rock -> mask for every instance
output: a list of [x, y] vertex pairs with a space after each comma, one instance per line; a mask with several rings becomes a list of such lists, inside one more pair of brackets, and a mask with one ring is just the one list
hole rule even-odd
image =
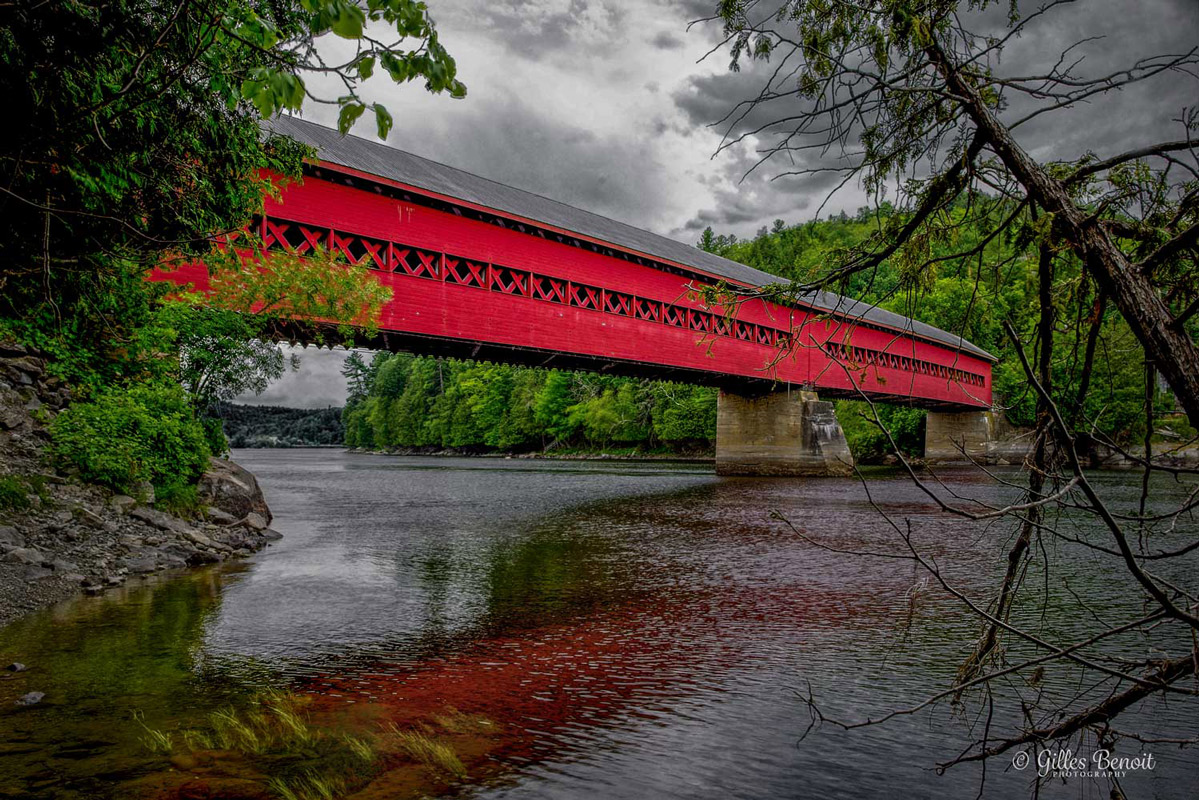
[[201, 477], [197, 487], [200, 500], [206, 505], [220, 510], [236, 519], [242, 519], [253, 512], [265, 520], [265, 525], [270, 523], [272, 516], [263, 494], [254, 476], [236, 463], [228, 460], [211, 458], [208, 471]]
[[205, 515], [210, 522], [221, 525], [230, 525], [237, 522], [237, 518], [230, 514], [214, 506], [210, 506], [205, 509]]
[[74, 573], [78, 572], [78, 567], [75, 563], [60, 558], [52, 560], [51, 567], [56, 573]]
[[28, 668], [22, 663], [18, 662], [14, 662], [10, 664], [4, 669], [11, 672], [23, 672]]
[[28, 414], [22, 409], [8, 406], [0, 408], [0, 428], [12, 431], [28, 431], [32, 426], [30, 422]]
[[8, 358], [25, 355], [29, 352], [25, 346], [15, 341], [9, 340], [4, 340], [0, 342], [0, 357]]
[[144, 504], [151, 505], [156, 501], [155, 489], [151, 483], [147, 481], [143, 481], [135, 486], [135, 494]]
[[158, 564], [165, 569], [173, 569], [186, 567], [188, 563], [186, 559], [173, 555], [168, 555], [159, 559]]
[[135, 499], [127, 495], [121, 494], [112, 496], [109, 501], [109, 505], [114, 509], [120, 513], [126, 513], [137, 504]]
[[187, 771], [194, 769], [197, 765], [197, 760], [189, 754], [173, 754], [170, 759], [171, 765], [177, 769]]
[[269, 541], [276, 541], [283, 538], [283, 534], [271, 528], [266, 528], [259, 533], [265, 539]]
[[74, 510], [75, 515], [84, 522], [94, 527], [103, 528], [107, 525], [106, 521], [96, 513], [85, 507], [81, 506], [77, 506]]
[[179, 542], [175, 542], [158, 548], [158, 554], [159, 563], [168, 568], [179, 567], [212, 563], [218, 560], [214, 554], [194, 547], [190, 547]]
[[21, 548], [25, 547], [25, 539], [16, 529], [10, 526], [0, 526], [0, 547], [7, 546], [14, 548]]
[[23, 577], [24, 581], [28, 583], [36, 582], [45, 578], [50, 577], [54, 574], [50, 568], [40, 565], [29, 565], [24, 568]]
[[214, 547], [214, 542], [203, 534], [195, 530], [191, 530], [183, 534], [185, 539], [186, 539], [197, 545], [204, 547]]
[[21, 706], [32, 706], [37, 704], [43, 700], [46, 695], [42, 692], [33, 691], [26, 694], [21, 697], [16, 701], [16, 705]]
[[194, 531], [193, 527], [180, 519], [155, 509], [139, 507], [129, 511], [129, 516], [139, 519], [165, 531], [186, 535]]
[[44, 361], [40, 358], [30, 355], [22, 355], [24, 356], [10, 357], [3, 359], [5, 366], [25, 372], [34, 375], [40, 376], [44, 371]]
[[41, 564], [44, 557], [38, 550], [31, 548], [19, 547], [10, 551], [4, 555], [3, 561], [7, 563], [28, 564]]
[[126, 564], [128, 570], [136, 574], [143, 574], [155, 571], [157, 564], [157, 559], [151, 556], [146, 556], [128, 560]]
[[197, 565], [217, 563], [223, 561], [225, 557], [223, 554], [204, 550], [195, 550], [187, 561], [188, 565]]
[[269, 520], [256, 512], [252, 512], [247, 514], [242, 521], [244, 525], [256, 531], [260, 531], [266, 529], [269, 524]]
[[247, 531], [243, 528], [239, 526], [230, 528], [219, 528], [211, 529], [208, 534], [211, 539], [234, 548], [239, 548], [245, 543], [247, 536]]

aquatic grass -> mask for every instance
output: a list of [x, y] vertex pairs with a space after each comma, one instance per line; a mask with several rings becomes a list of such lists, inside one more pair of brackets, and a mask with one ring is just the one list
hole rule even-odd
[[[138, 715], [134, 715], [146, 732], [143, 743], [154, 752], [170, 753], [178, 747], [192, 752], [211, 751], [218, 760], [237, 755], [248, 757], [267, 775], [267, 789], [282, 800], [335, 800], [378, 772], [383, 735], [377, 733], [360, 736], [315, 725], [309, 719], [305, 707], [311, 702], [308, 697], [275, 691], [257, 693], [242, 703], [210, 712], [202, 725], [180, 731], [175, 735], [148, 728]], [[455, 775], [465, 774], [461, 764], [448, 748], [440, 754], [434, 741], [421, 742], [414, 740], [391, 747], [391, 752], [423, 753], [418, 760]], [[241, 763], [235, 756], [232, 763]]]
[[158, 754], [170, 754], [174, 747], [173, 737], [170, 733], [150, 727], [144, 722], [144, 715], [139, 711], [135, 710], [132, 717], [145, 732], [139, 739], [142, 745], [152, 752]]
[[345, 734], [343, 740], [353, 756], [365, 764], [373, 764], [377, 757], [377, 754], [373, 746], [368, 742], [362, 739]]
[[259, 735], [252, 725], [242, 720], [234, 709], [230, 708], [211, 713], [210, 718], [218, 742], [222, 745], [222, 749], [236, 750], [252, 754], [263, 754], [270, 743], [269, 737]]
[[388, 733], [398, 744], [402, 750], [417, 761], [435, 770], [447, 773], [458, 779], [468, 777], [465, 767], [453, 749], [447, 744], [432, 737], [420, 730], [412, 730], [402, 731], [391, 722], [388, 727]]
[[346, 792], [346, 782], [338, 778], [323, 776], [311, 771], [306, 771], [302, 776], [290, 778], [272, 777], [267, 782], [268, 789], [282, 800], [334, 800]]
[[450, 706], [443, 714], [432, 714], [431, 719], [435, 724], [448, 733], [454, 734], [475, 733], [492, 733], [499, 729], [497, 724], [485, 716], [477, 714], [466, 714]]
[[236, 709], [230, 706], [208, 714], [207, 727], [188, 729], [182, 733], [183, 744], [192, 751], [214, 749], [236, 751], [251, 755], [260, 755], [298, 750], [308, 751], [326, 735], [309, 723], [301, 708], [306, 704], [306, 699], [278, 692], [263, 692], [252, 697], [248, 708]]
[[187, 729], [182, 732], [181, 736], [184, 746], [191, 751], [206, 750], [214, 749], [215, 745], [213, 738], [207, 732], [197, 729]]
[[313, 728], [299, 710], [299, 704], [293, 697], [289, 697], [279, 694], [274, 694], [265, 701], [266, 707], [274, 717], [286, 739], [293, 743], [299, 743], [305, 745], [311, 744], [315, 734]]

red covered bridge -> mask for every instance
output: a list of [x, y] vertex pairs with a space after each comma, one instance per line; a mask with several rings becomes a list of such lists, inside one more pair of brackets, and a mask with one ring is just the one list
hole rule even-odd
[[[354, 261], [364, 261], [394, 293], [382, 312], [377, 347], [707, 384], [722, 387], [721, 434], [728, 441], [730, 426], [760, 442], [746, 471], [727, 466], [724, 471], [795, 472], [759, 464], [777, 460], [776, 445], [811, 427], [811, 394], [780, 419], [775, 396], [801, 390], [832, 396], [859, 396], [949, 411], [990, 408], [992, 356], [959, 337], [887, 311], [829, 293], [819, 293], [787, 306], [756, 299], [743, 303], [732, 317], [702, 303], [693, 289], [719, 283], [749, 288], [779, 281], [776, 277], [654, 234], [388, 147], [294, 118], [273, 122], [275, 131], [316, 147], [318, 155], [300, 184], [288, 185], [253, 226], [266, 247], [302, 254], [318, 245], [338, 250]], [[758, 436], [747, 413], [772, 420]], [[735, 397], [754, 407], [735, 409]]]

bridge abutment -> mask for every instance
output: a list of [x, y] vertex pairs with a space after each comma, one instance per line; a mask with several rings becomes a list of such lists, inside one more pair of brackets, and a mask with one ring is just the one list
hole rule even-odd
[[972, 462], [987, 463], [993, 459], [995, 445], [999, 437], [1000, 416], [998, 412], [989, 411], [939, 412], [929, 411], [926, 417], [925, 460], [930, 463], [968, 463]]
[[853, 459], [831, 402], [821, 401], [814, 392], [778, 391], [755, 395], [742, 395], [721, 390], [718, 400], [716, 450], [716, 471], [718, 475], [765, 476], [842, 476], [852, 474]]

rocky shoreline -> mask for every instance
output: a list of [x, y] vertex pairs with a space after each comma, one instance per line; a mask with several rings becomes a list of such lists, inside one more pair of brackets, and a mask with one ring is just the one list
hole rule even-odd
[[118, 494], [56, 472], [45, 456], [48, 423], [71, 401], [70, 390], [45, 372], [44, 360], [19, 345], [0, 343], [0, 475], [5, 503], [0, 509], [0, 627], [20, 616], [84, 592], [96, 595], [140, 576], [210, 564], [250, 555], [282, 536], [270, 528], [271, 514], [253, 475], [229, 460], [214, 459], [198, 487], [203, 512], [195, 519], [182, 519], [154, 507], [153, 487], [143, 486], [138, 498]]

